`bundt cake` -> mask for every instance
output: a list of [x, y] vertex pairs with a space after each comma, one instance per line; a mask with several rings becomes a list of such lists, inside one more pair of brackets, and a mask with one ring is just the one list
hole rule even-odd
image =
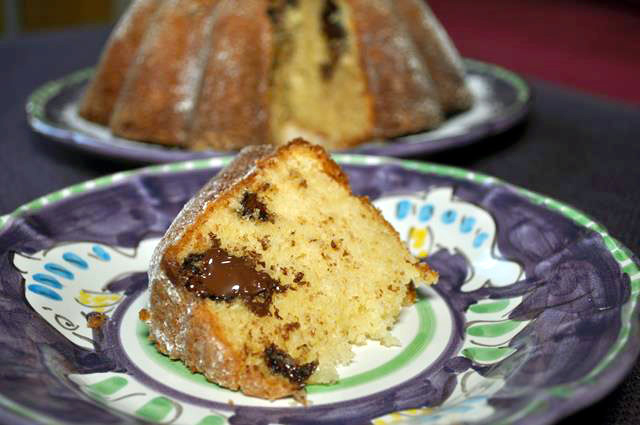
[[140, 315], [149, 327], [149, 336], [159, 350], [174, 359], [181, 359], [192, 371], [201, 373], [214, 383], [253, 396], [274, 399], [296, 394], [307, 383], [330, 383], [337, 379], [336, 365], [347, 364], [353, 357], [351, 346], [372, 339], [389, 346], [397, 342], [390, 332], [403, 306], [415, 302], [415, 285], [432, 283], [438, 278], [436, 273], [412, 257], [396, 232], [366, 197], [353, 196], [346, 176], [321, 147], [297, 140], [278, 148], [264, 145], [244, 148], [231, 165], [203, 187], [179, 214], [157, 247], [150, 266], [150, 302]]
[[305, 136], [329, 149], [348, 148], [369, 140], [389, 138], [436, 127], [446, 115], [470, 108], [472, 96], [466, 85], [461, 61], [450, 40], [423, 0], [136, 0], [117, 26], [104, 51], [96, 72], [80, 102], [79, 113], [84, 118], [110, 127], [114, 134], [126, 138], [193, 149], [234, 150], [250, 144], [284, 144], [294, 136]]

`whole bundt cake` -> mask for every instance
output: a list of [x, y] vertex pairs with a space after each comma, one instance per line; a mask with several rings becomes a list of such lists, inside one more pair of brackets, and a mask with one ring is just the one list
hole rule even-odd
[[116, 27], [104, 51], [95, 75], [80, 102], [79, 112], [82, 117], [109, 127], [115, 135], [132, 139], [193, 149], [234, 150], [250, 144], [284, 144], [293, 137], [302, 135], [330, 149], [348, 148], [373, 139], [383, 139], [434, 128], [449, 114], [468, 109], [472, 102], [459, 56], [445, 32], [423, 0], [136, 0]]
[[150, 337], [159, 350], [220, 385], [249, 395], [272, 399], [293, 395], [308, 383], [331, 383], [338, 378], [336, 367], [353, 359], [352, 344], [363, 345], [369, 338], [391, 346], [397, 342], [390, 331], [404, 305], [412, 304], [416, 298], [415, 285], [435, 283], [438, 274], [411, 255], [398, 234], [366, 197], [352, 195], [345, 174], [321, 147], [297, 140], [281, 147], [253, 146], [245, 148], [229, 166], [201, 189], [180, 213], [156, 248], [149, 271], [150, 289], [149, 308], [141, 311], [141, 319], [148, 323]]

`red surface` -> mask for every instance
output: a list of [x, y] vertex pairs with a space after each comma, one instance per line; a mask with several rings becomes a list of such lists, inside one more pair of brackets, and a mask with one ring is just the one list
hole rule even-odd
[[462, 55], [498, 64], [525, 75], [539, 78], [589, 92], [640, 105], [640, 5], [636, 2], [582, 0], [428, 0], [433, 10], [445, 27]]

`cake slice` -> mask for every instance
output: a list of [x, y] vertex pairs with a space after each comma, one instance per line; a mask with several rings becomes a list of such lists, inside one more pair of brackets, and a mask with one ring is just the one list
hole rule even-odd
[[202, 373], [212, 382], [248, 395], [271, 399], [294, 395], [308, 383], [330, 383], [338, 379], [336, 367], [353, 359], [352, 347], [374, 339], [386, 345], [397, 343], [390, 332], [402, 308], [416, 301], [415, 285], [435, 283], [438, 274], [411, 256], [396, 232], [367, 198], [352, 195], [347, 177], [323, 149], [299, 139], [279, 148], [260, 146], [245, 148], [230, 166], [203, 187], [180, 213], [156, 249], [150, 269], [150, 307], [141, 313], [159, 350], [172, 358], [182, 360], [192, 371]]

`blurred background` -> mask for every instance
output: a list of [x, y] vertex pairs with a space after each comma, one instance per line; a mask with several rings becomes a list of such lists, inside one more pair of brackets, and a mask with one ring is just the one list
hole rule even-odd
[[[502, 65], [527, 77], [533, 77], [626, 103], [640, 104], [640, 0], [429, 0], [430, 5], [449, 33], [462, 55]], [[1, 0], [3, 5], [0, 11], [0, 38], [8, 39], [48, 31], [57, 31], [77, 27], [113, 24], [132, 0]]]

